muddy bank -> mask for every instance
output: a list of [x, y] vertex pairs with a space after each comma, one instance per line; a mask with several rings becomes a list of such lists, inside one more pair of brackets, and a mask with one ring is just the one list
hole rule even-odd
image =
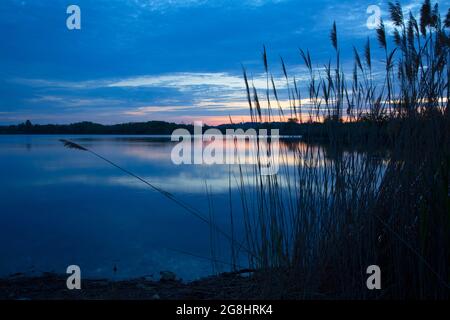
[[258, 290], [255, 286], [255, 277], [246, 273], [233, 273], [223, 274], [187, 283], [172, 279], [162, 279], [158, 281], [153, 281], [142, 278], [120, 281], [113, 281], [104, 279], [96, 280], [83, 280], [81, 290], [68, 290], [66, 286], [67, 276], [50, 273], [46, 273], [38, 277], [30, 277], [22, 275], [17, 275], [6, 278], [0, 279], [0, 300], [56, 300], [60, 299], [69, 300], [89, 300], [118, 299], [122, 300], [131, 299], [145, 300], [202, 299], [231, 299], [258, 298]]

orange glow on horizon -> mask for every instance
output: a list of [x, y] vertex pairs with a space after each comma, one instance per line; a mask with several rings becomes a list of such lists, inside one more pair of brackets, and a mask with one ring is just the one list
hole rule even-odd
[[[178, 123], [182, 122], [184, 123], [191, 124], [197, 121], [201, 121], [204, 125], [217, 126], [217, 125], [230, 124], [230, 117], [233, 124], [247, 122], [252, 122], [251, 116], [247, 114], [245, 115], [219, 116], [200, 116], [196, 117], [192, 116], [182, 116], [172, 120]], [[315, 117], [317, 116], [312, 116], [312, 120], [309, 115], [302, 114], [301, 117], [301, 122], [304, 123], [310, 122], [311, 119], [313, 123], [314, 122], [323, 122], [324, 118], [323, 116]], [[280, 118], [278, 115], [272, 117], [270, 122], [288, 122], [289, 117], [285, 116], [284, 118]], [[342, 116], [341, 118], [343, 122], [349, 122], [350, 118], [347, 116]], [[267, 117], [265, 115], [263, 118], [263, 122], [269, 122]]]
[[[185, 116], [179, 117], [175, 119], [176, 122], [191, 123], [196, 121], [200, 121], [207, 125], [215, 126], [225, 124], [230, 124], [230, 118], [233, 123], [252, 122], [251, 116], [247, 114], [245, 115], [219, 116], [200, 116], [196, 117], [192, 116]], [[289, 117], [280, 118], [279, 116], [273, 116], [270, 122], [288, 122]], [[302, 115], [302, 122], [308, 122], [310, 119], [309, 115]], [[265, 115], [263, 118], [263, 122], [269, 122], [267, 117]], [[318, 120], [322, 122], [322, 117]], [[313, 117], [313, 121], [315, 121], [315, 117]]]

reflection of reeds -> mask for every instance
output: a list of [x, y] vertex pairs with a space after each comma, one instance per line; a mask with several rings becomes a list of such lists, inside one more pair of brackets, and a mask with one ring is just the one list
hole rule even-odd
[[[450, 273], [450, 205], [448, 201], [450, 128], [448, 102], [449, 93], [448, 82], [450, 70], [448, 63], [449, 48], [448, 23], [441, 24], [438, 7], [425, 0], [421, 12], [420, 27], [412, 13], [406, 21], [400, 3], [389, 4], [391, 19], [395, 25], [394, 40], [395, 48], [390, 50], [383, 21], [377, 30], [378, 41], [384, 52], [384, 80], [380, 83], [373, 78], [373, 60], [369, 39], [364, 49], [364, 62], [354, 48], [355, 63], [351, 80], [347, 80], [340, 61], [337, 27], [334, 23], [330, 38], [336, 53], [336, 64], [334, 68], [328, 63], [323, 74], [315, 70], [309, 52], [299, 51], [309, 73], [308, 93], [312, 111], [306, 115], [310, 121], [324, 119], [330, 140], [328, 148], [333, 155], [332, 160], [326, 158], [322, 148], [305, 147], [295, 149], [295, 171], [282, 162], [279, 176], [262, 176], [258, 165], [254, 166], [252, 188], [241, 168], [238, 175], [238, 189], [241, 195], [247, 246], [254, 254], [249, 261], [252, 266], [266, 273], [267, 285], [262, 287], [262, 295], [273, 297], [319, 297], [322, 292], [334, 297], [349, 297], [442, 298], [449, 297]], [[343, 119], [360, 124], [346, 141], [351, 143], [355, 136], [364, 136], [366, 153], [343, 152], [341, 138], [336, 129]], [[374, 263], [380, 265], [383, 275], [383, 292], [370, 292], [365, 288], [366, 268]], [[257, 110], [258, 116], [252, 120], [260, 122], [265, 111], [253, 86], [253, 99], [249, 98], [250, 111]], [[388, 143], [389, 159], [385, 161], [377, 155], [381, 131], [375, 128], [383, 128], [383, 141]], [[292, 117], [303, 116], [294, 112], [296, 104], [288, 84], [287, 93]], [[272, 81], [272, 93], [278, 105], [280, 92]], [[267, 53], [264, 49], [264, 67], [268, 70]], [[288, 82], [287, 70], [282, 62], [283, 73]], [[245, 83], [249, 94], [250, 88], [244, 71]], [[282, 158], [286, 159], [286, 152], [282, 151]], [[274, 279], [283, 284], [275, 285]]]

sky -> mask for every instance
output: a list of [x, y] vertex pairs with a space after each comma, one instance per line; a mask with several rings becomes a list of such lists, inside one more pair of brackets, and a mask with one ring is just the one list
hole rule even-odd
[[[281, 91], [285, 86], [279, 57], [285, 60], [290, 77], [296, 77], [305, 96], [307, 74], [299, 53], [299, 48], [309, 49], [315, 66], [322, 66], [334, 55], [329, 36], [332, 23], [336, 21], [344, 68], [352, 64], [353, 46], [361, 50], [369, 36], [374, 50], [378, 47], [374, 30], [368, 28], [367, 21], [370, 16], [367, 10], [370, 5], [378, 5], [388, 30], [392, 29], [389, 19], [387, 1], [361, 0], [138, 0], [0, 0], [0, 124], [16, 124], [29, 119], [34, 123], [67, 123], [89, 121], [106, 124], [160, 120], [182, 123], [201, 121], [210, 124], [246, 121], [249, 115], [242, 70], [244, 66], [258, 89], [264, 90], [265, 80], [262, 58], [263, 45], [267, 48], [271, 71]], [[81, 11], [81, 30], [69, 30], [65, 24], [69, 15], [66, 11], [69, 5], [78, 5]], [[401, 1], [405, 12], [419, 12], [421, 1]], [[450, 0], [438, 1], [442, 13], [447, 11]]]

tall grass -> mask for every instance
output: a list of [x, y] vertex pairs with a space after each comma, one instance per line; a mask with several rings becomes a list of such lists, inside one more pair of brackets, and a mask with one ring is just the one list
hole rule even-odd
[[[234, 178], [239, 194], [245, 232], [243, 240], [236, 238], [235, 231], [236, 206], [232, 202], [232, 177], [230, 172], [229, 187], [231, 232], [226, 231], [216, 226], [210, 190], [206, 184], [209, 212], [208, 217], [176, 197], [94, 152], [70, 141], [62, 140], [67, 147], [89, 152], [147, 185], [211, 227], [211, 261], [218, 262], [215, 252], [219, 235], [231, 243], [231, 265], [238, 268], [240, 252], [248, 255], [248, 266], [256, 271], [252, 297], [281, 298], [448, 298], [450, 294], [450, 227], [449, 169], [450, 165], [449, 64], [449, 47], [450, 9], [442, 23], [438, 6], [426, 0], [422, 6], [420, 19], [416, 19], [410, 12], [406, 20], [399, 2], [389, 4], [391, 18], [395, 27], [393, 42], [389, 41], [383, 20], [376, 32], [378, 42], [384, 53], [384, 77], [381, 82], [374, 77], [374, 58], [369, 38], [362, 53], [354, 47], [354, 65], [351, 77], [346, 77], [341, 62], [337, 23], [333, 23], [330, 38], [335, 54], [335, 64], [329, 63], [322, 68], [315, 68], [309, 51], [299, 50], [309, 76], [307, 92], [310, 107], [302, 105], [302, 94], [295, 76], [291, 78], [283, 58], [281, 63], [289, 104], [289, 113], [285, 114], [270, 67], [266, 47], [262, 55], [266, 79], [265, 98], [261, 100], [257, 90], [243, 69], [251, 120], [257, 124], [278, 119], [299, 122], [324, 121], [329, 140], [326, 145], [286, 142], [281, 144], [279, 175], [262, 176], [263, 156], [260, 145], [251, 169], [240, 165]], [[366, 268], [374, 263], [382, 269], [382, 291], [369, 291], [366, 286]], [[339, 129], [350, 122], [355, 124], [344, 140]], [[365, 145], [364, 152], [342, 146], [362, 141]]]
[[[347, 78], [341, 63], [337, 24], [333, 24], [330, 39], [336, 55], [335, 64], [329, 63], [322, 69], [314, 66], [309, 51], [299, 50], [309, 76], [308, 93], [310, 109], [302, 113], [299, 87], [294, 77], [290, 78], [283, 60], [281, 65], [286, 84], [290, 117], [302, 121], [324, 121], [330, 138], [329, 145], [320, 147], [304, 144], [289, 146], [294, 155], [294, 165], [287, 163], [288, 149], [282, 149], [280, 174], [272, 176], [263, 176], [259, 165], [254, 166], [251, 178], [240, 168], [237, 179], [244, 216], [247, 246], [254, 254], [248, 257], [250, 265], [262, 273], [259, 297], [317, 298], [322, 297], [359, 298], [448, 298], [450, 294], [450, 237], [449, 168], [450, 127], [448, 101], [450, 11], [442, 23], [437, 4], [433, 6], [428, 0], [423, 3], [418, 21], [410, 12], [405, 19], [400, 3], [389, 3], [390, 16], [395, 28], [391, 42], [382, 20], [375, 34], [384, 53], [384, 80], [374, 79], [374, 59], [369, 38], [362, 53], [354, 47], [354, 65], [352, 76]], [[287, 120], [280, 103], [280, 94], [269, 72], [267, 52], [264, 47], [263, 59], [267, 80], [265, 108], [255, 87], [250, 86], [245, 68], [244, 77], [251, 117], [255, 123], [274, 118], [273, 104], [278, 106], [278, 118]], [[348, 138], [349, 143], [364, 135], [366, 152], [343, 151], [341, 136], [336, 133], [343, 122], [363, 123]], [[374, 264], [381, 266], [383, 291], [369, 291], [366, 286], [366, 267]], [[369, 129], [383, 130], [389, 157], [379, 155], [379, 134], [368, 134]]]

